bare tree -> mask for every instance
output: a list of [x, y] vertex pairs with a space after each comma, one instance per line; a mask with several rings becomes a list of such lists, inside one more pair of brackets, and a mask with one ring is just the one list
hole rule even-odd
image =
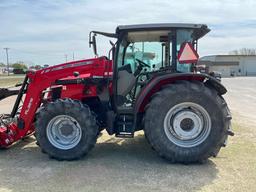
[[256, 49], [250, 48], [242, 48], [242, 49], [230, 51], [229, 54], [232, 55], [256, 55]]

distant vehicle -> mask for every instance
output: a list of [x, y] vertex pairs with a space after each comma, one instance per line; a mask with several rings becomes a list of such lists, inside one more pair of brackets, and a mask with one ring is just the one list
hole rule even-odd
[[210, 74], [209, 75], [214, 77], [218, 80], [221, 81], [221, 73], [217, 71], [212, 71], [208, 73]]
[[[14, 68], [10, 67], [9, 68], [9, 73], [13, 73], [13, 69]], [[7, 73], [8, 71], [8, 69], [5, 67], [3, 71], [5, 73]]]
[[207, 74], [211, 76], [216, 78], [217, 80], [221, 81], [221, 73], [217, 71], [209, 71], [209, 67], [207, 67], [204, 65], [200, 65], [196, 66], [196, 72], [198, 73], [202, 73]]
[[0, 74], [4, 73], [4, 68], [2, 67], [0, 67]]
[[23, 69], [19, 69], [15, 68], [17, 69], [13, 69], [13, 73], [16, 74], [25, 74], [27, 72]]

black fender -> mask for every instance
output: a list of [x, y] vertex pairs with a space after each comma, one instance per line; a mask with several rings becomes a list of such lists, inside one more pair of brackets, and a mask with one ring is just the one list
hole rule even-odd
[[220, 81], [219, 81], [215, 78], [206, 74], [185, 73], [170, 73], [168, 74], [158, 75], [152, 78], [149, 82], [142, 90], [138, 96], [135, 103], [134, 110], [135, 114], [139, 113], [144, 112], [145, 108], [145, 107], [149, 102], [152, 95], [156, 92], [160, 90], [162, 86], [173, 83], [176, 81], [180, 80], [195, 81], [200, 81], [204, 83], [208, 86], [212, 87], [217, 91], [219, 95], [224, 95], [227, 91], [227, 89], [222, 85]]

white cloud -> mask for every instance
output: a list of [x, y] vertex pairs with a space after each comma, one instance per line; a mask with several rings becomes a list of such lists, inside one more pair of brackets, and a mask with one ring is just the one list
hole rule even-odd
[[[74, 50], [77, 58], [93, 57], [92, 52], [88, 47], [88, 34], [90, 30], [97, 30], [114, 32], [116, 26], [120, 24], [150, 23], [159, 22], [179, 22], [206, 23], [213, 29], [210, 34], [201, 40], [200, 51], [201, 55], [225, 53], [231, 50], [243, 47], [253, 47], [256, 43], [256, 15], [254, 9], [256, 5], [255, 1], [251, 0], [217, 0], [213, 1], [203, 0], [192, 1], [186, 0], [175, 1], [165, 0], [160, 1], [146, 0], [114, 0], [110, 1], [98, 0], [89, 1], [53, 0], [40, 0], [36, 1], [26, 0], [0, 0], [0, 48], [5, 47], [11, 47], [10, 51], [11, 61], [21, 60], [32, 61], [36, 63], [42, 64], [46, 63], [53, 64], [59, 63], [64, 61], [64, 54], [68, 54], [70, 58]], [[100, 37], [98, 46], [101, 53], [107, 54], [109, 47], [108, 42]], [[3, 51], [0, 51], [0, 62], [5, 60]]]

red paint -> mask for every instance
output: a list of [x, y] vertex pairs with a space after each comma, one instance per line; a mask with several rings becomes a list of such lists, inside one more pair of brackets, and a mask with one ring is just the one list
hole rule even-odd
[[[105, 78], [107, 77], [111, 77], [113, 73], [112, 62], [104, 57], [101, 58], [82, 60], [58, 65], [36, 71], [29, 71], [27, 75], [29, 79], [28, 91], [25, 98], [19, 117], [19, 119], [24, 121], [25, 125], [23, 129], [18, 129], [16, 122], [12, 122], [8, 127], [9, 132], [7, 131], [7, 127], [0, 127], [0, 147], [6, 147], [30, 134], [34, 133], [35, 128], [34, 125], [34, 120], [36, 112], [42, 103], [51, 101], [51, 89], [58, 87], [62, 88], [61, 94], [61, 98], [68, 98], [82, 100], [91, 97], [97, 96], [97, 89], [95, 85], [88, 85], [88, 86], [80, 84], [58, 85], [54, 84], [58, 80], [69, 80], [79, 78], [91, 78], [96, 76]], [[186, 76], [182, 73], [177, 76], [171, 76], [160, 80], [156, 77], [150, 81], [150, 83], [143, 89], [136, 102], [135, 113], [144, 112], [145, 107], [154, 93], [161, 89], [163, 85], [172, 83], [178, 80], [194, 80], [203, 81], [204, 77], [193, 74]], [[112, 82], [111, 81], [108, 87], [112, 95]], [[81, 74], [77, 77], [74, 76], [74, 72]]]
[[[112, 61], [111, 61], [104, 57], [99, 58], [76, 61], [58, 65], [36, 71], [29, 71], [27, 75], [29, 79], [28, 91], [25, 98], [19, 117], [21, 119], [25, 122], [25, 127], [20, 130], [14, 122], [8, 125], [9, 132], [5, 131], [8, 129], [5, 127], [0, 127], [0, 147], [6, 147], [17, 141], [25, 136], [34, 132], [34, 122], [35, 114], [37, 110], [41, 105], [43, 101], [43, 91], [48, 90], [52, 87], [56, 86], [55, 84], [56, 80], [65, 79], [85, 78], [89, 78], [95, 76], [100, 76], [105, 77], [111, 73], [112, 73]], [[86, 91], [84, 85], [79, 84], [75, 85], [63, 85], [62, 88], [61, 98], [67, 98], [78, 99], [80, 100], [85, 97], [92, 97], [97, 95], [96, 86], [88, 86]], [[74, 77], [73, 72], [77, 72], [80, 74], [78, 77]], [[48, 95], [47, 100], [51, 100]]]

